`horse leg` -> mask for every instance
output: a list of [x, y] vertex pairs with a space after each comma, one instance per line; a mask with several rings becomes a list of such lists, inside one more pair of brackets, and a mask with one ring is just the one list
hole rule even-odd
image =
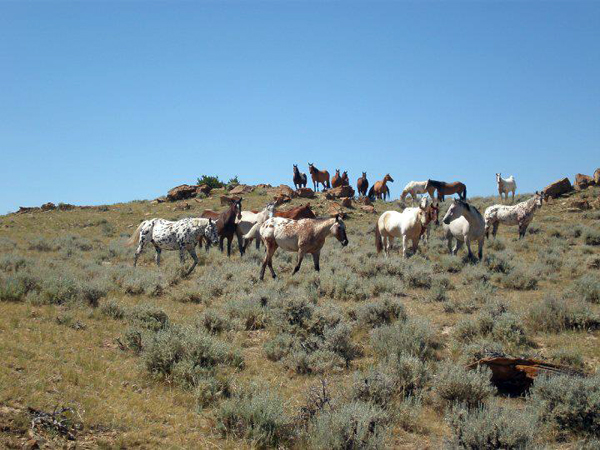
[[191, 273], [195, 268], [199, 261], [194, 247], [192, 247], [187, 249], [193, 260], [193, 263], [189, 270], [186, 272], [186, 276], [190, 275]]
[[276, 278], [276, 275], [273, 269], [272, 264], [272, 259], [276, 249], [277, 249], [277, 245], [275, 242], [265, 241], [266, 249], [265, 256], [263, 260], [263, 264], [262, 264], [259, 278], [261, 281], [264, 279], [264, 275], [266, 267], [268, 266], [271, 272], [273, 278]]
[[492, 234], [495, 239], [497, 232], [499, 226], [499, 222], [495, 222], [492, 227]]
[[416, 254], [418, 249], [419, 239], [419, 237], [412, 239], [412, 246], [413, 254]]
[[451, 233], [449, 231], [446, 235], [447, 241], [447, 245], [449, 253], [452, 255], [454, 254], [453, 251], [452, 240], [453, 238]]
[[407, 254], [406, 256], [407, 240], [407, 236], [403, 234], [402, 239], [403, 253], [403, 257], [406, 258]]
[[453, 250], [453, 254], [456, 255], [457, 255], [458, 251], [459, 251], [463, 244], [463, 242], [458, 239], [456, 239], [456, 243]]
[[237, 226], [235, 231], [238, 243], [238, 249], [239, 247], [240, 255], [243, 256], [244, 255], [247, 243], [243, 238], [242, 233], [238, 230]]
[[224, 241], [225, 237], [223, 236], [221, 236], [219, 242], [219, 248], [222, 253], [224, 249]]
[[296, 274], [299, 270], [305, 254], [303, 250], [301, 249], [298, 250], [297, 264], [294, 269], [292, 275]]
[[[512, 190], [512, 203], [514, 203], [515, 195], [515, 190]], [[508, 199], [508, 195], [507, 193], [507, 197]]]
[[312, 254], [315, 271], [320, 271], [319, 258], [320, 260], [320, 251], [319, 251]]
[[468, 251], [468, 255], [469, 259], [473, 259], [473, 255], [471, 250], [470, 239], [468, 236], [464, 236], [464, 241]]
[[143, 236], [140, 239], [138, 246], [136, 250], [134, 258], [134, 262], [133, 266], [136, 267], [138, 259], [143, 250], [145, 243]]
[[183, 245], [180, 245], [179, 250], [180, 259], [180, 263], [183, 265], [185, 262], [185, 258], [184, 251], [185, 249]]
[[231, 236], [232, 237], [227, 237], [227, 254], [228, 258], [230, 257], [231, 253], [232, 241], [233, 237]]
[[480, 262], [482, 261], [483, 251], [484, 242], [484, 238], [483, 237], [479, 239], [478, 244], [478, 258]]
[[161, 250], [158, 246], [154, 245], [156, 252], [156, 263], [159, 268], [160, 266]]
[[255, 242], [256, 251], [257, 250], [261, 249], [260, 248], [260, 239], [256, 239]]

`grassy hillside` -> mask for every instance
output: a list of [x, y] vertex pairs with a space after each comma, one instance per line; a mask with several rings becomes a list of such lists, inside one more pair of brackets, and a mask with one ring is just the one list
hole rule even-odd
[[[18, 448], [30, 438], [28, 407], [51, 412], [56, 405], [72, 407], [81, 429], [76, 432], [79, 447], [170, 448], [343, 447], [439, 448], [445, 441], [453, 446], [472, 444], [482, 433], [508, 448], [513, 443], [569, 448], [587, 441], [591, 449], [600, 435], [600, 381], [596, 376], [588, 380], [542, 380], [529, 398], [496, 396], [487, 372], [465, 372], [464, 365], [490, 352], [538, 357], [593, 373], [600, 367], [600, 235], [600, 210], [576, 211], [570, 204], [581, 197], [598, 198], [600, 188], [592, 188], [565, 199], [551, 200], [536, 215], [525, 239], [518, 241], [516, 227], [500, 227], [498, 240], [486, 240], [482, 264], [449, 255], [439, 227], [432, 231], [433, 240], [410, 259], [376, 255], [372, 230], [378, 216], [350, 209], [346, 224], [350, 244], [344, 249], [332, 238], [325, 243], [319, 275], [314, 272], [309, 258], [296, 276], [291, 277], [296, 255], [277, 250], [273, 263], [279, 279], [257, 281], [263, 251], [252, 248], [242, 259], [236, 251], [230, 260], [216, 249], [198, 251], [202, 262], [192, 275], [184, 279], [177, 252], [163, 252], [163, 267], [155, 267], [153, 249], [147, 249], [135, 271], [132, 267], [133, 250], [123, 245], [140, 221], [153, 217], [172, 219], [196, 215], [206, 208], [221, 209], [216, 198], [188, 202], [192, 210], [178, 210], [182, 202], [155, 204], [143, 201], [85, 209], [0, 216], [0, 433], [0, 446]], [[244, 209], [261, 209], [269, 199], [263, 191], [245, 196]], [[54, 431], [37, 429], [33, 436], [57, 445], [66, 441]], [[473, 198], [472, 202], [482, 210], [498, 198]], [[401, 208], [395, 203], [376, 203], [377, 212]], [[322, 215], [327, 211], [326, 201], [312, 201]]]

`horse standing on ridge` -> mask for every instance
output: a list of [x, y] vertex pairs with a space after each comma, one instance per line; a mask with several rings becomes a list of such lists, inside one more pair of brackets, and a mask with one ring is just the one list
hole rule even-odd
[[369, 185], [366, 172], [362, 172], [362, 177], [358, 178], [357, 183], [357, 190], [360, 196], [366, 196]]
[[295, 186], [295, 189], [306, 187], [307, 183], [307, 177], [305, 173], [301, 173], [298, 168], [298, 167], [295, 163], [293, 166], [293, 182]]
[[467, 195], [467, 189], [465, 184], [458, 181], [450, 183], [428, 179], [427, 181], [426, 188], [431, 197], [434, 190], [437, 190], [438, 196], [438, 200], [443, 202], [446, 195], [458, 194], [460, 200], [466, 201]]
[[[418, 199], [417, 194], [424, 194], [428, 192], [426, 188], [427, 184], [427, 181], [410, 181], [405, 187], [400, 197], [403, 202], [410, 193], [413, 204]], [[433, 195], [430, 195], [432, 198], [433, 200]]]
[[388, 199], [390, 196], [389, 189], [386, 184], [388, 182], [394, 182], [393, 178], [387, 173], [382, 180], [378, 181], [373, 185], [369, 191], [368, 196], [371, 200], [375, 200], [375, 198], [385, 200], [387, 195]]
[[331, 188], [329, 172], [325, 170], [321, 171], [316, 168], [312, 163], [308, 163], [309, 167], [309, 171], [311, 175], [315, 192], [318, 191], [318, 187], [319, 183], [322, 184], [323, 188]]
[[340, 170], [338, 169], [336, 169], [336, 173], [335, 174], [331, 179], [331, 186], [334, 188], [341, 186], [342, 186], [343, 180], [342, 182], [342, 177], [340, 174]]
[[506, 200], [508, 202], [508, 193], [512, 191], [512, 201], [514, 204], [515, 193], [517, 186], [513, 175], [505, 179], [501, 177], [501, 173], [496, 173], [496, 180], [501, 203], [503, 199], [503, 194], [505, 194]]

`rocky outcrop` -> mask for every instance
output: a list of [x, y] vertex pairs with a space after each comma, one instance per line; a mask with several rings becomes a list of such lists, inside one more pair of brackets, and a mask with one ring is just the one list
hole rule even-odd
[[574, 187], [575, 189], [580, 190], [586, 189], [588, 187], [595, 184], [594, 179], [590, 176], [584, 174], [578, 173], [575, 178]]
[[253, 186], [246, 185], [244, 184], [240, 184], [235, 187], [229, 191], [229, 194], [236, 195], [246, 194], [250, 193], [254, 190]]
[[546, 198], [556, 198], [564, 194], [572, 191], [573, 189], [569, 179], [565, 177], [565, 178], [556, 181], [545, 187], [543, 191]]
[[600, 186], [600, 168], [599, 168], [597, 169], [596, 169], [593, 175], [594, 183], [599, 186]]
[[315, 194], [313, 190], [309, 188], [300, 188], [295, 191], [296, 196], [302, 198], [314, 198]]
[[174, 201], [183, 200], [195, 197], [198, 192], [199, 186], [183, 184], [175, 187], [168, 191], [167, 196], [168, 201]]
[[325, 195], [327, 199], [335, 199], [345, 197], [352, 197], [356, 194], [354, 190], [350, 185], [341, 186], [327, 190]]

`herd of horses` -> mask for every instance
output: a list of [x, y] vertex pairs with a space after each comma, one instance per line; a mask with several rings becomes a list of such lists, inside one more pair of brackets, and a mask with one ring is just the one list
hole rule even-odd
[[[156, 264], [160, 265], [161, 250], [178, 250], [183, 264], [186, 251], [192, 256], [193, 264], [186, 274], [191, 273], [199, 262], [194, 247], [205, 245], [207, 252], [212, 244], [218, 244], [222, 253], [227, 239], [227, 257], [231, 256], [232, 238], [237, 237], [240, 256], [244, 255], [249, 244], [254, 240], [258, 249], [262, 241], [266, 249], [260, 271], [260, 280], [263, 280], [266, 268], [270, 269], [272, 277], [276, 277], [271, 261], [277, 248], [298, 254], [293, 274], [298, 271], [306, 254], [312, 254], [315, 270], [319, 271], [320, 252], [327, 238], [333, 236], [345, 247], [348, 243], [345, 224], [340, 214], [330, 218], [317, 218], [308, 204], [285, 211], [277, 211], [274, 203], [268, 203], [262, 211], [242, 211], [243, 198], [232, 200], [228, 208], [221, 212], [204, 210], [200, 218], [186, 218], [174, 222], [157, 218], [143, 221], [128, 241], [128, 245], [137, 244], [134, 267], [146, 244], [151, 243], [156, 251]], [[544, 195], [537, 192], [529, 199], [515, 205], [498, 204], [488, 207], [482, 215], [474, 205], [467, 203], [467, 186], [460, 182], [448, 183], [429, 179], [425, 181], [412, 181], [406, 185], [400, 197], [403, 202], [410, 193], [414, 206], [407, 207], [401, 212], [390, 210], [382, 213], [375, 224], [375, 246], [378, 253], [383, 250], [388, 256], [395, 238], [402, 239], [402, 256], [407, 257], [410, 249], [415, 254], [421, 241], [428, 242], [431, 223], [439, 224], [439, 202], [444, 201], [446, 195], [458, 194], [441, 221], [449, 252], [454, 255], [465, 244], [469, 258], [474, 258], [470, 245], [477, 243], [479, 261], [483, 256], [483, 244], [491, 229], [494, 239], [500, 224], [519, 226], [519, 238], [523, 237], [537, 209], [542, 206]], [[328, 170], [319, 170], [309, 162], [309, 171], [316, 191], [320, 185], [325, 189], [349, 184], [348, 174], [338, 169], [330, 182]], [[388, 173], [368, 190], [369, 183], [365, 171], [357, 182], [359, 196], [383, 199], [389, 198], [389, 189], [386, 184], [394, 181]], [[503, 178], [497, 173], [496, 180], [501, 201], [512, 191], [513, 204], [516, 187], [515, 177]], [[308, 177], [293, 165], [293, 179], [296, 189], [306, 187]]]

